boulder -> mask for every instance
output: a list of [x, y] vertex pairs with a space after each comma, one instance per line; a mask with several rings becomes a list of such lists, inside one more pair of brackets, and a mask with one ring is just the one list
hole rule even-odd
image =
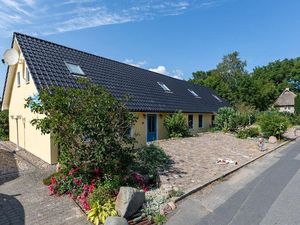
[[268, 140], [269, 143], [271, 144], [275, 144], [277, 142], [277, 138], [274, 136], [270, 136]]
[[128, 225], [128, 223], [126, 219], [121, 217], [113, 216], [109, 217], [106, 220], [104, 225]]
[[116, 200], [116, 210], [121, 217], [129, 218], [133, 215], [140, 209], [143, 204], [145, 200], [145, 193], [134, 188], [130, 187], [121, 187], [119, 191], [119, 193]]
[[171, 212], [176, 209], [176, 206], [174, 202], [170, 202], [166, 204], [163, 204], [160, 208], [160, 214], [162, 215], [166, 215], [170, 213]]

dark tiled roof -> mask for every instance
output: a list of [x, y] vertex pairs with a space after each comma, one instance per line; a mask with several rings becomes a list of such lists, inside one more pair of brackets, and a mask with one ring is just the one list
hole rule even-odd
[[[122, 63], [80, 51], [23, 34], [14, 33], [26, 61], [36, 86], [38, 90], [52, 86], [77, 87], [76, 77], [71, 75], [64, 62], [68, 62], [80, 65], [85, 74], [95, 83], [103, 86], [116, 97], [119, 98], [125, 95], [129, 95], [131, 99], [127, 106], [131, 111], [154, 112], [173, 112], [179, 110], [186, 112], [215, 112], [222, 106], [228, 105], [224, 100], [221, 102], [214, 98], [215, 93], [209, 89], [184, 81]], [[162, 82], [169, 87], [172, 93], [166, 93], [156, 82]], [[193, 89], [201, 98], [195, 98], [187, 89]]]

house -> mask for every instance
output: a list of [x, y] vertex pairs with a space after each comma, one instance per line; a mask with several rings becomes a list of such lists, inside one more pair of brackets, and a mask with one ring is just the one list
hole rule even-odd
[[295, 106], [295, 98], [297, 95], [293, 93], [293, 92], [288, 89], [290, 88], [286, 88], [277, 99], [275, 102], [274, 107], [278, 109], [281, 112], [285, 112], [294, 113], [295, 111], [294, 104]]
[[45, 115], [34, 114], [24, 107], [25, 98], [38, 94], [41, 88], [47, 88], [51, 86], [76, 87], [78, 85], [76, 81], [78, 77], [88, 77], [95, 83], [103, 86], [117, 98], [127, 95], [132, 99], [127, 105], [128, 109], [136, 114], [138, 118], [136, 123], [132, 129], [132, 133], [137, 139], [137, 146], [144, 145], [148, 142], [169, 137], [167, 131], [163, 124], [165, 117], [171, 113], [182, 110], [192, 133], [200, 132], [210, 127], [215, 114], [220, 107], [227, 106], [228, 103], [216, 95], [212, 90], [181, 80], [105, 58], [19, 33], [13, 33], [12, 47], [19, 52], [19, 60], [17, 64], [8, 67], [3, 95], [2, 109], [9, 109], [9, 126], [10, 130], [9, 139], [13, 142], [49, 163], [56, 163], [58, 154], [50, 134], [43, 135], [29, 123], [34, 118], [40, 118]]

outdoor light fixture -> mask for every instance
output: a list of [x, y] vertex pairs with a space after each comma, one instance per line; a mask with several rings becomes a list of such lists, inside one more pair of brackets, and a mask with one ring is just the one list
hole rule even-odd
[[19, 136], [18, 121], [18, 120], [23, 118], [22, 117], [21, 115], [11, 115], [11, 119], [17, 120], [16, 121], [17, 135], [17, 145], [16, 150], [17, 152], [20, 148], [19, 147]]

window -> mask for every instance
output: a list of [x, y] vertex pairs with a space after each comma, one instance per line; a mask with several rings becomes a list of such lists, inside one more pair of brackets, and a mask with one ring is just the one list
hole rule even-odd
[[215, 117], [215, 115], [212, 115], [211, 120], [211, 124], [214, 125]]
[[167, 92], [172, 93], [170, 89], [162, 82], [157, 82], [164, 91]]
[[203, 128], [203, 115], [199, 114], [198, 118], [199, 120], [199, 128]]
[[69, 63], [65, 63], [68, 69], [71, 74], [80, 75], [85, 75], [83, 71], [80, 66], [75, 64]]
[[28, 67], [26, 67], [26, 75], [25, 80], [26, 78], [26, 83], [27, 85], [30, 81], [30, 75]]
[[201, 98], [199, 95], [192, 90], [190, 89], [188, 89], [188, 90], [193, 96], [197, 98]]
[[212, 95], [214, 98], [220, 102], [222, 102], [222, 101], [218, 96], [214, 95]]
[[189, 129], [192, 129], [193, 127], [193, 115], [188, 115], [188, 125]]
[[17, 74], [17, 87], [20, 87], [21, 83], [21, 76], [19, 71]]

